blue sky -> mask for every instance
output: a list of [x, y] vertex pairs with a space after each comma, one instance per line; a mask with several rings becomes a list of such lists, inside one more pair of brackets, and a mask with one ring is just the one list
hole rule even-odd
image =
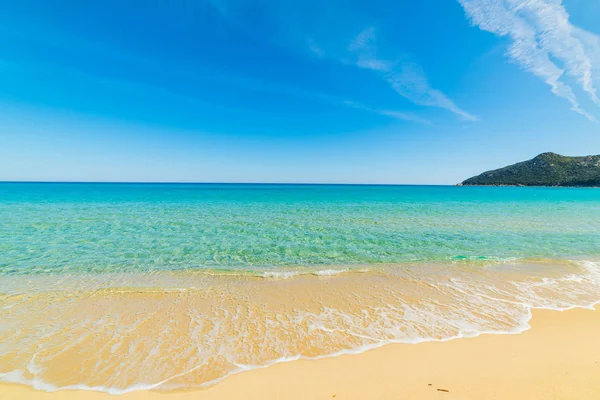
[[529, 158], [547, 150], [571, 155], [600, 154], [600, 25], [600, 2], [585, 0], [469, 0], [371, 1], [207, 0], [106, 0], [102, 1], [0, 0], [0, 180], [398, 183], [453, 184], [482, 171]]

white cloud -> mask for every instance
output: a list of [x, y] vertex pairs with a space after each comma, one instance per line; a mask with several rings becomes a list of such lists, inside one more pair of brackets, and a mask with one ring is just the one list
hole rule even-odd
[[477, 117], [461, 109], [441, 91], [432, 88], [425, 74], [419, 65], [412, 63], [404, 63], [396, 70], [392, 71], [385, 76], [387, 80], [397, 92], [414, 103], [418, 105], [433, 107], [439, 107], [453, 112], [466, 120], [473, 121], [478, 121]]
[[452, 112], [469, 121], [478, 121], [477, 117], [461, 109], [442, 92], [431, 87], [425, 73], [418, 64], [410, 62], [394, 62], [378, 58], [376, 52], [374, 28], [368, 28], [355, 37], [347, 48], [357, 55], [356, 66], [381, 73], [382, 77], [388, 82], [395, 91], [415, 104], [423, 106], [443, 108]]
[[362, 68], [369, 69], [382, 72], [389, 72], [393, 67], [393, 63], [383, 60], [361, 56], [357, 62], [356, 65]]
[[416, 123], [424, 125], [433, 126], [433, 124], [429, 120], [421, 118], [413, 114], [409, 113], [396, 111], [386, 110], [376, 110], [376, 112], [382, 115], [390, 117], [395, 119], [407, 121]]
[[315, 42], [312, 38], [308, 38], [307, 40], [307, 44], [310, 51], [315, 55], [320, 58], [323, 58], [325, 55], [325, 51], [318, 45]]
[[347, 48], [351, 51], [371, 51], [375, 40], [375, 27], [369, 27], [364, 30], [355, 37]]
[[580, 40], [584, 47], [587, 56], [591, 62], [592, 66], [592, 79], [596, 85], [600, 85], [600, 36], [580, 28], [574, 26], [573, 35]]
[[433, 126], [433, 124], [428, 120], [420, 117], [411, 113], [399, 111], [375, 109], [356, 102], [350, 101], [344, 101], [343, 104], [350, 107], [367, 111], [392, 118], [398, 120], [407, 121], [429, 126]]
[[545, 81], [555, 95], [567, 99], [571, 104], [571, 109], [595, 122], [595, 117], [581, 108], [571, 86], [564, 81], [565, 74], [573, 79], [595, 104], [600, 106], [594, 74], [599, 62], [597, 48], [595, 58], [591, 57], [598, 39], [596, 35], [582, 30], [570, 23], [568, 13], [562, 4], [562, 0], [458, 0], [473, 23], [483, 30], [502, 36], [508, 36], [512, 41], [507, 53], [510, 60]]

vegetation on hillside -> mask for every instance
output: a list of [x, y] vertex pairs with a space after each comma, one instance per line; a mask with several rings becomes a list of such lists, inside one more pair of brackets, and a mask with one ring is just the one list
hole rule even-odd
[[533, 159], [498, 169], [486, 172], [466, 180], [461, 184], [466, 186], [481, 185], [539, 186], [579, 186], [583, 187], [600, 186], [600, 156], [568, 157], [553, 153], [543, 153]]

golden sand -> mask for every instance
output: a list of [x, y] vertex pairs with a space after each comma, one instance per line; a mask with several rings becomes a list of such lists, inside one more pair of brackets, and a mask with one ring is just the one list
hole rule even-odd
[[[118, 396], [124, 400], [160, 399], [164, 400], [271, 399], [456, 399], [468, 400], [505, 399], [541, 400], [554, 399], [589, 400], [600, 399], [600, 312], [580, 309], [562, 312], [534, 310], [531, 329], [519, 335], [485, 335], [474, 338], [416, 344], [394, 344], [356, 355], [348, 355], [318, 360], [303, 360], [279, 364], [266, 368], [245, 372], [229, 377], [222, 382], [205, 390], [165, 393], [139, 391]], [[62, 391], [51, 393], [39, 391], [20, 385], [2, 384], [0, 388], [0, 399], [21, 400], [107, 400], [111, 395], [86, 391]]]

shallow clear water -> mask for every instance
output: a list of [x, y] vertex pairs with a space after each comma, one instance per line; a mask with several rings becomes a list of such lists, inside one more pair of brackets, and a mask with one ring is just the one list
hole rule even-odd
[[78, 388], [120, 393], [141, 389], [181, 389], [203, 387], [242, 370], [300, 357], [321, 357], [363, 350], [394, 342], [413, 343], [492, 333], [519, 332], [527, 328], [532, 308], [566, 309], [591, 306], [600, 300], [600, 189], [475, 187], [168, 184], [30, 184], [4, 183], [0, 185], [0, 380], [24, 383], [43, 390]]
[[464, 258], [556, 257], [600, 254], [600, 190], [591, 189], [392, 186], [241, 185], [55, 184], [0, 184], [0, 274], [138, 271], [184, 269], [274, 268], [295, 266], [346, 265], [448, 260]]

